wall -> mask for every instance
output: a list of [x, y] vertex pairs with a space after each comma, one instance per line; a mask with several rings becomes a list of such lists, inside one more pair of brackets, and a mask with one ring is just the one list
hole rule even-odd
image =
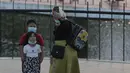
[[[86, 6], [86, 2], [88, 1], [90, 6], [88, 7], [93, 8], [98, 8], [99, 6], [99, 2], [102, 1], [102, 6], [103, 8], [107, 8], [107, 9], [111, 7], [111, 1], [109, 2], [108, 0], [80, 0], [76, 3], [76, 7], [86, 8], [87, 4]], [[52, 5], [62, 5], [63, 3], [58, 1], [59, 0], [5, 0], [1, 0], [1, 2], [8, 2], [13, 3], [13, 2], [14, 1], [14, 3], [19, 3], [22, 4], [20, 3], [25, 4], [25, 3], [28, 4], [37, 4], [46, 5], [50, 5], [50, 1]], [[118, 9], [122, 9], [123, 5], [123, 3], [126, 3], [126, 9], [130, 10], [128, 9], [130, 9], [130, 0], [123, 0], [125, 1], [115, 2], [113, 6], [114, 6], [114, 8]], [[70, 5], [70, 0], [64, 0], [64, 5], [67, 6], [75, 7], [73, 6], [75, 6], [75, 2], [71, 2], [71, 3]]]

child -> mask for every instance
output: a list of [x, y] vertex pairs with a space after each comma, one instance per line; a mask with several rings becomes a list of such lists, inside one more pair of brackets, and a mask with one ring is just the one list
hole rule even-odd
[[[27, 32], [23, 34], [20, 38], [19, 44], [20, 52], [21, 62], [22, 66], [21, 64], [22, 67], [23, 68], [23, 60], [24, 62], [23, 58], [24, 56], [23, 52], [23, 48], [27, 43], [28, 45], [27, 33], [30, 32], [35, 32], [36, 33], [37, 45], [38, 43], [41, 47], [41, 53], [40, 57], [41, 55], [40, 59], [40, 63], [42, 63], [44, 56], [43, 52], [44, 40], [42, 36], [40, 36], [42, 35], [37, 32], [38, 28], [36, 27], [38, 27], [36, 22], [34, 21], [36, 20], [31, 20], [33, 19], [27, 21], [26, 30]], [[22, 68], [22, 71], [24, 70]]]
[[36, 39], [36, 34], [32, 32], [28, 32], [27, 35], [28, 44], [24, 46], [23, 50], [24, 54], [23, 70], [23, 73], [40, 73], [40, 56], [39, 56], [41, 52], [41, 50], [40, 45], [37, 44]]

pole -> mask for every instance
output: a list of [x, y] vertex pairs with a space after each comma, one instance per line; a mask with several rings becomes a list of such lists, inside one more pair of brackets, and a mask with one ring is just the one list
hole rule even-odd
[[[89, 19], [89, 14], [87, 13], [87, 32], [89, 32], [89, 24], [88, 17]], [[88, 46], [89, 40], [88, 40], [87, 44], [87, 48], [86, 53], [87, 51], [86, 58], [88, 61], [88, 51], [89, 47]], [[89, 10], [89, 2], [86, 1], [88, 0], [84, 0], [87, 2], [84, 3], [87, 3], [87, 12]], [[88, 37], [89, 38], [89, 34]]]
[[[125, 61], [125, 16], [124, 14], [123, 17], [123, 61]], [[125, 15], [125, 4], [125, 2], [123, 5], [123, 11]]]
[[113, 4], [111, 4], [111, 60], [113, 60], [113, 24], [112, 19], [113, 21], [113, 13], [112, 15], [113, 9]]

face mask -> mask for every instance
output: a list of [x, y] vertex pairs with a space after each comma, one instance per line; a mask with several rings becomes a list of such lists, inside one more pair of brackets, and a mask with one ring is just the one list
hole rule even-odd
[[36, 42], [35, 40], [35, 42], [28, 41], [28, 43], [32, 45], [37, 43]]
[[28, 27], [28, 32], [32, 32], [36, 33], [37, 29], [36, 27]]
[[60, 25], [60, 21], [58, 20], [53, 20], [55, 21], [55, 25], [58, 26]]

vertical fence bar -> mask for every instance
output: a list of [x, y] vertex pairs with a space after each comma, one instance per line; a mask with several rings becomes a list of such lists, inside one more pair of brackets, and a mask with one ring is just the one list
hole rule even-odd
[[[2, 12], [0, 10], [0, 56], [1, 58], [1, 54], [2, 50], [1, 51], [2, 47], [2, 41], [1, 43], [2, 39], [2, 32], [1, 34], [2, 30], [1, 28], [2, 26]], [[2, 6], [1, 3], [2, 3], [1, 0], [0, 1], [0, 6]]]
[[64, 11], [64, 0], [62, 2], [62, 8]]
[[[40, 16], [38, 15], [36, 16], [38, 16], [37, 19], [35, 19], [37, 23], [37, 30], [38, 28], [37, 32], [39, 33], [40, 28], [39, 30], [40, 20]], [[38, 14], [39, 14], [38, 10], [37, 13]], [[39, 10], [39, 8], [36, 9]]]
[[[52, 19], [51, 13], [50, 11], [50, 25], [49, 28], [50, 26], [49, 32], [50, 30], [50, 46], [49, 44], [50, 49], [50, 53], [51, 55], [52, 43], [52, 37], [51, 33], [52, 29], [52, 22], [51, 17]], [[52, 3], [51, 0], [50, 1], [50, 9], [51, 11], [52, 5], [51, 7]]]
[[14, 38], [15, 40], [14, 35], [14, 28], [15, 30], [14, 25], [14, 14], [13, 12], [12, 21], [12, 60], [14, 56], [15, 43]]
[[[88, 15], [89, 7], [89, 2], [87, 2], [87, 0], [85, 0], [86, 2], [84, 3], [87, 3], [87, 31], [89, 34], [89, 28], [88, 30], [89, 26], [88, 24], [89, 20], [88, 22], [89, 16], [88, 17], [89, 13]], [[88, 47], [89, 49], [88, 45], [89, 41], [88, 39], [87, 45], [87, 49], [86, 53], [87, 51], [86, 58], [88, 61]], [[88, 37], [89, 37], [89, 36], [88, 35]]]
[[100, 42], [101, 44], [100, 40], [101, 42], [100, 38], [101, 40], [100, 35], [100, 31], [101, 33], [100, 29], [101, 19], [100, 21], [101, 17], [101, 12], [100, 14], [101, 10], [101, 2], [99, 2], [99, 61], [101, 57], [101, 51]]
[[[2, 41], [1, 43], [2, 39], [2, 30], [3, 32], [2, 27], [2, 12], [0, 12], [0, 49], [2, 49]], [[0, 55], [1, 57], [2, 50], [0, 50]]]
[[79, 4], [79, 0], [77, 0], [77, 4]]
[[94, 5], [94, 0], [92, 0], [92, 5]]
[[125, 2], [123, 5], [123, 61], [125, 61]]
[[125, 5], [127, 8], [127, 0], [125, 0]]
[[2, 41], [1, 43], [2, 39], [2, 28], [1, 30], [2, 26], [2, 12], [0, 12], [0, 55], [1, 57], [2, 49]]
[[102, 6], [102, 2], [104, 1], [100, 0]]
[[[24, 19], [25, 17], [24, 24], [24, 33], [26, 32], [26, 28], [25, 30], [26, 26], [26, 22], [27, 18], [25, 13], [24, 15]], [[26, 1], [28, 0], [25, 0], [25, 11], [26, 9]]]
[[[39, 26], [40, 22], [39, 24], [40, 17], [36, 18], [38, 19], [37, 22], [38, 22], [37, 25], [38, 23], [37, 27], [39, 30]], [[37, 11], [39, 8], [39, 0], [37, 0]], [[39, 32], [39, 31], [40, 30], [36, 31]], [[38, 11], [37, 14], [39, 13]]]
[[26, 31], [26, 20], [27, 22], [26, 14], [24, 14], [24, 34]]
[[0, 0], [0, 5], [2, 9], [2, 4], [1, 0]]
[[[14, 54], [15, 43], [14, 40], [14, 11], [12, 14], [12, 39], [11, 37], [12, 41], [12, 60], [14, 56]], [[13, 1], [13, 11], [14, 9], [14, 0]]]
[[74, 15], [76, 19], [76, 0], [75, 1], [75, 8], [74, 6], [75, 10], [75, 15]]
[[14, 0], [13, 1], [13, 10], [14, 8]]
[[[57, 0], [55, 0], [55, 7], [57, 4]], [[51, 1], [52, 0], [50, 0], [50, 1]]]
[[26, 4], [27, 0], [25, 0], [25, 10], [26, 8]]
[[111, 5], [111, 60], [113, 60], [113, 21], [112, 23], [113, 17], [113, 12], [112, 14], [113, 10], [113, 2]]
[[[25, 20], [24, 29], [24, 33], [26, 32], [26, 28], [25, 30], [26, 26], [26, 24], [27, 18], [25, 13]], [[25, 0], [25, 11], [27, 6], [26, 5], [27, 0]]]
[[37, 9], [39, 9], [39, 0], [37, 0]]

